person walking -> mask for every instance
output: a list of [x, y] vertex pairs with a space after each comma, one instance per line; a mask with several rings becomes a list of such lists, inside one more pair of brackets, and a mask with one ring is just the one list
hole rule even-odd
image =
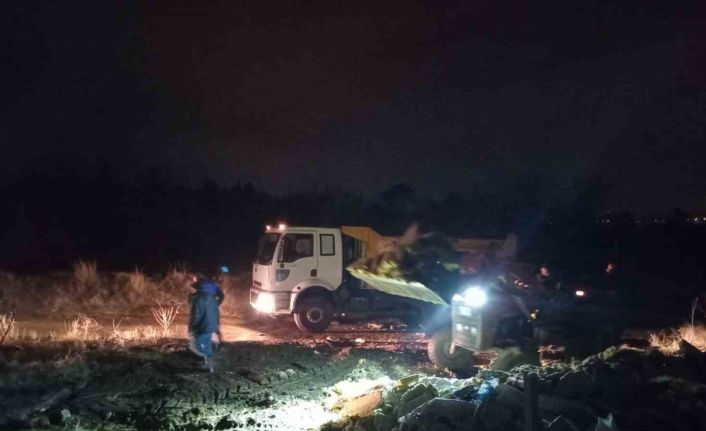
[[220, 304], [223, 300], [223, 292], [214, 281], [201, 277], [196, 277], [192, 287], [196, 291], [189, 296], [190, 310], [188, 326], [190, 341], [190, 349], [198, 355], [204, 358], [204, 367], [213, 373], [215, 368], [213, 358], [213, 348], [212, 339], [215, 333], [218, 343], [222, 342], [222, 338], [220, 330], [220, 319], [219, 308]]
[[538, 273], [536, 273], [535, 278], [536, 281], [541, 290], [545, 293], [549, 293], [556, 292], [561, 290], [562, 286], [561, 280], [554, 274], [550, 267], [547, 263], [543, 263], [540, 267]]

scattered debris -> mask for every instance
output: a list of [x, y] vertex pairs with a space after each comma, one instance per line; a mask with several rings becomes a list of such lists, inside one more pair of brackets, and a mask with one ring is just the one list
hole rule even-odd
[[382, 388], [377, 388], [368, 393], [340, 403], [339, 408], [341, 416], [346, 417], [356, 417], [360, 418], [370, 416], [373, 414], [373, 410], [378, 407], [382, 400]]
[[583, 360], [570, 363], [556, 363], [546, 366], [520, 366], [506, 373], [481, 370], [474, 378], [463, 380], [429, 377], [417, 374], [408, 376], [374, 391], [375, 401], [381, 392], [381, 402], [371, 414], [367, 413], [365, 422], [349, 416], [343, 427], [327, 424], [329, 430], [393, 431], [460, 430], [504, 431], [515, 430], [589, 431], [646, 430], [689, 430], [706, 429], [702, 419], [706, 413], [706, 354], [684, 344], [679, 354], [667, 355], [656, 349], [611, 348]]

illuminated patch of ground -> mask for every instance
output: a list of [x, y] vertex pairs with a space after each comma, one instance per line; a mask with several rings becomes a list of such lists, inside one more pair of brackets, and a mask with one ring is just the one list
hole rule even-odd
[[88, 429], [102, 428], [110, 430], [145, 429], [277, 429], [303, 430], [314, 428], [337, 417], [331, 406], [341, 394], [341, 381], [366, 382], [381, 378], [395, 379], [414, 372], [425, 364], [424, 352], [396, 352], [387, 350], [339, 348], [327, 344], [303, 346], [299, 344], [265, 345], [251, 342], [227, 343], [217, 354], [218, 371], [213, 375], [203, 371], [198, 360], [187, 350], [182, 342], [124, 349], [93, 348], [89, 345], [77, 350], [74, 344], [37, 345], [5, 354], [10, 357], [0, 373], [0, 402], [5, 408], [0, 415], [0, 429], [33, 427], [37, 429], [63, 428], [69, 426]]

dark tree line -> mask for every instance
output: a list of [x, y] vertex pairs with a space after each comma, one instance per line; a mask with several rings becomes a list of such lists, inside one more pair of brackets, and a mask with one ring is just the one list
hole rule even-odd
[[160, 271], [176, 263], [186, 263], [197, 269], [212, 270], [222, 263], [243, 271], [249, 268], [257, 240], [266, 225], [283, 221], [293, 225], [325, 226], [368, 225], [387, 235], [398, 235], [412, 222], [419, 222], [424, 230], [438, 230], [450, 236], [501, 238], [511, 231], [519, 235], [521, 258], [534, 262], [549, 262], [569, 275], [600, 271], [605, 262], [614, 261], [638, 283], [668, 286], [670, 290], [681, 289], [687, 296], [699, 291], [706, 281], [703, 248], [706, 241], [706, 230], [685, 222], [682, 214], [676, 213], [664, 224], [638, 224], [630, 213], [614, 214], [610, 226], [596, 222], [605, 186], [595, 179], [576, 182], [568, 198], [548, 201], [543, 198], [549, 186], [541, 181], [518, 181], [501, 192], [479, 192], [464, 194], [442, 194], [435, 198], [422, 198], [408, 185], [399, 184], [368, 197], [338, 189], [274, 196], [247, 183], [225, 188], [208, 179], [196, 188], [176, 185], [158, 171], [149, 171], [132, 181], [121, 181], [112, 167], [106, 164], [96, 171], [38, 171], [3, 189], [0, 210], [0, 268], [22, 271], [40, 271], [66, 269], [77, 259], [97, 260], [102, 269], [132, 269], [136, 265], [149, 271]]

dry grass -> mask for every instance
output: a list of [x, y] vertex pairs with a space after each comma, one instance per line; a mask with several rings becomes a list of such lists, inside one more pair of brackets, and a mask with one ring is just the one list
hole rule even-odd
[[117, 308], [134, 312], [149, 311], [156, 300], [162, 303], [183, 303], [191, 291], [192, 275], [182, 266], [174, 266], [167, 273], [151, 278], [139, 269], [129, 272], [113, 272], [99, 273], [96, 262], [78, 261], [73, 266], [70, 272], [20, 276], [9, 272], [0, 272], [0, 314], [15, 310], [22, 315], [55, 313], [70, 314], [89, 310], [93, 313], [113, 313]]
[[130, 295], [142, 297], [147, 291], [149, 280], [142, 271], [137, 267], [133, 272], [129, 274], [127, 286]]
[[16, 325], [14, 313], [9, 313], [7, 314], [0, 314], [0, 345], [2, 345], [5, 340], [13, 338], [16, 334]]
[[155, 320], [162, 329], [162, 337], [166, 337], [169, 336], [170, 328], [178, 314], [179, 310], [179, 305], [174, 305], [164, 306], [158, 302], [157, 307], [153, 307], [151, 310], [153, 316]]
[[65, 324], [65, 332], [63, 335], [65, 339], [81, 341], [96, 341], [104, 339], [104, 336], [102, 332], [103, 328], [96, 320], [80, 312], [76, 318]]
[[686, 324], [676, 329], [650, 334], [649, 339], [651, 345], [666, 354], [673, 354], [679, 352], [680, 348], [679, 344], [683, 340], [687, 342], [703, 352], [706, 352], [706, 325], [702, 324], [696, 324], [697, 311], [706, 317], [706, 312], [699, 302], [700, 297], [696, 297], [692, 303], [691, 308], [691, 324]]
[[128, 329], [120, 329], [121, 320], [117, 322], [113, 321], [112, 330], [108, 337], [108, 341], [112, 341], [120, 345], [124, 345], [128, 343], [142, 342], [146, 341], [154, 343], [159, 339], [159, 331], [154, 326], [148, 325], [140, 325], [136, 327]]
[[676, 329], [669, 331], [657, 333], [651, 333], [649, 340], [652, 346], [667, 354], [672, 354], [676, 353], [680, 350], [679, 345], [682, 340], [686, 341], [702, 351], [706, 351], [706, 326], [702, 325], [693, 325], [684, 325]]
[[[29, 335], [27, 341], [38, 338], [42, 340], [51, 339], [70, 341], [107, 340], [111, 342], [118, 340], [137, 341], [141, 339], [152, 340], [152, 332], [159, 336], [174, 336], [176, 332], [177, 305], [184, 305], [192, 290], [193, 276], [185, 265], [174, 265], [166, 273], [149, 275], [138, 268], [130, 272], [99, 272], [96, 262], [78, 261], [69, 271], [38, 275], [20, 275], [0, 271], [0, 313], [15, 312], [24, 319], [51, 316], [75, 316], [82, 313], [95, 317], [109, 315], [116, 316], [116, 310], [120, 310], [120, 314], [142, 316], [151, 314], [155, 319], [154, 328], [137, 331], [130, 329], [126, 331], [118, 325], [117, 331], [111, 331], [110, 319], [99, 322], [105, 326], [100, 331], [96, 325], [90, 325], [87, 317], [65, 322], [64, 327], [51, 336], [44, 333]], [[251, 278], [249, 271], [226, 276], [218, 280], [225, 294], [225, 299], [220, 309], [222, 314], [248, 318], [253, 311], [249, 303], [249, 293]], [[25, 339], [24, 333], [12, 334], [7, 335], [16, 339]], [[155, 303], [162, 304], [162, 311], [159, 306], [155, 307]], [[174, 307], [173, 311], [169, 313], [169, 307]], [[121, 333], [119, 338], [114, 332]]]
[[223, 314], [243, 317], [249, 317], [255, 312], [250, 305], [249, 300], [251, 281], [251, 273], [244, 273], [242, 274], [225, 276], [221, 282], [221, 286], [224, 293], [224, 301], [221, 306], [221, 311]]
[[84, 290], [88, 290], [96, 288], [100, 285], [100, 280], [97, 268], [97, 263], [94, 261], [89, 261], [79, 260], [73, 264], [73, 277], [75, 282], [78, 287]]
[[192, 275], [187, 265], [183, 264], [176, 264], [171, 266], [162, 279], [161, 282], [165, 289], [165, 291], [176, 292], [186, 292], [192, 283]]

